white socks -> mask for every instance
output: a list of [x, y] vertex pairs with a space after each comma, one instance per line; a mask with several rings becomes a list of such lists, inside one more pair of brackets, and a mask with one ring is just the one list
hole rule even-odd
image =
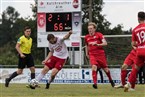
[[37, 82], [38, 81], [39, 82], [45, 75], [41, 73], [36, 77]]

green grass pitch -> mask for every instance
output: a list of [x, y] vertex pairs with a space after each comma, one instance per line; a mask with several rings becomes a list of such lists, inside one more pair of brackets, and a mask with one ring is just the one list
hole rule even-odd
[[8, 88], [7, 88], [3, 85], [5, 84], [0, 84], [0, 97], [145, 97], [145, 85], [136, 85], [136, 90], [131, 92], [124, 92], [123, 89], [118, 89], [112, 88], [110, 84], [100, 84], [98, 85], [98, 89], [93, 89], [91, 84], [52, 84], [50, 85], [50, 89], [45, 89], [45, 84], [40, 84], [41, 88], [37, 88], [34, 90], [29, 89], [31, 88], [26, 88], [26, 84], [12, 84], [12, 82]]

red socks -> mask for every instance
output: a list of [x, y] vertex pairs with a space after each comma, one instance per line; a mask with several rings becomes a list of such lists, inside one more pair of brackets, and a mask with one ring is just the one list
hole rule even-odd
[[97, 84], [97, 72], [96, 71], [92, 71], [92, 76], [94, 84]]
[[106, 75], [108, 76], [109, 81], [112, 81], [111, 75], [109, 70], [107, 73], [106, 71]]
[[135, 84], [138, 71], [136, 68], [132, 68], [132, 71], [131, 72], [128, 80], [132, 86], [133, 87], [135, 87]]
[[126, 83], [126, 80], [125, 80], [127, 76], [127, 70], [121, 70], [121, 80], [123, 87]]

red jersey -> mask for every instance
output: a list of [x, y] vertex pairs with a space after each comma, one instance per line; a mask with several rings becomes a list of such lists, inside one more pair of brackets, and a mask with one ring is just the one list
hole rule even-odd
[[136, 50], [134, 49], [132, 49], [130, 53], [131, 54], [135, 56], [136, 56]]
[[138, 46], [137, 44], [138, 48], [145, 48], [145, 23], [141, 24], [140, 24], [135, 28], [133, 29], [132, 36], [132, 41], [137, 41]]
[[94, 35], [90, 36], [90, 34], [87, 34], [85, 37], [85, 42], [88, 47], [88, 50], [89, 54], [94, 54], [99, 55], [104, 54], [104, 50], [102, 46], [98, 46], [90, 45], [92, 42], [96, 42], [97, 44], [101, 44], [102, 43], [102, 39], [105, 39], [102, 33], [98, 32], [97, 31]]
[[145, 57], [145, 23], [141, 23], [143, 24], [139, 24], [133, 31], [132, 36], [132, 41], [137, 41], [137, 45], [136, 54], [137, 55], [136, 60], [136, 65], [140, 67], [144, 65]]

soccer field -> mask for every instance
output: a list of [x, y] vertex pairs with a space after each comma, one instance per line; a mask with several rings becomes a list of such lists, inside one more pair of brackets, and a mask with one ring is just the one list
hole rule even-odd
[[50, 87], [50, 89], [45, 89], [45, 85], [43, 84], [39, 85], [41, 86], [41, 88], [37, 88], [34, 90], [29, 89], [31, 88], [26, 88], [25, 84], [10, 84], [10, 87], [6, 88], [5, 89], [4, 84], [0, 84], [1, 90], [0, 89], [1, 93], [0, 91], [1, 96], [0, 97], [145, 97], [145, 85], [137, 85], [136, 87], [136, 91], [130, 92], [124, 92], [123, 89], [115, 89], [110, 86], [110, 84], [100, 84], [98, 85], [98, 89], [93, 89], [91, 84], [52, 84]]

